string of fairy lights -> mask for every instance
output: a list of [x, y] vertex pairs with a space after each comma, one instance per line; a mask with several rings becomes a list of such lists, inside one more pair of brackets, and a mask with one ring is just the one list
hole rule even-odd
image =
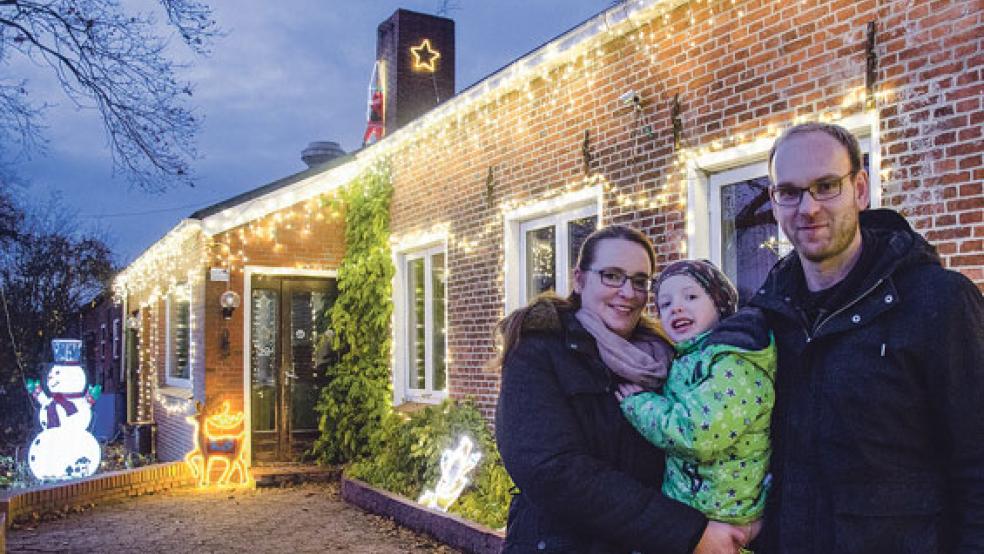
[[[416, 160], [424, 153], [470, 150], [482, 154], [494, 142], [497, 158], [519, 157], [535, 138], [529, 135], [546, 120], [588, 112], [612, 94], [613, 71], [624, 66], [645, 75], [645, 82], [660, 84], [661, 53], [670, 45], [681, 44], [696, 48], [703, 35], [713, 33], [717, 25], [733, 26], [747, 17], [742, 3], [733, 0], [638, 0], [625, 2], [584, 24], [581, 28], [523, 58], [356, 155], [355, 159], [314, 178], [311, 185], [288, 192], [296, 202], [285, 205], [263, 197], [210, 218], [224, 222], [210, 228], [208, 222], [184, 221], [128, 267], [113, 284], [118, 298], [137, 298], [156, 326], [156, 304], [181, 283], [202, 283], [205, 267], [223, 268], [232, 275], [243, 274], [246, 266], [264, 253], [283, 254], [286, 244], [299, 244], [317, 235], [321, 225], [340, 221], [345, 208], [336, 191], [358, 173], [393, 167], [396, 179], [407, 178], [417, 165], [396, 163], [401, 160]], [[598, 173], [573, 179], [561, 186], [548, 187], [527, 200], [507, 199], [498, 203], [479, 229], [456, 235], [446, 222], [394, 238], [393, 245], [413, 240], [412, 234], [442, 234], [458, 256], [488, 255], [478, 245], [500, 242], [504, 232], [504, 218], [496, 216], [556, 197], [561, 205], [564, 197], [595, 187], [602, 189], [602, 200], [608, 211], [654, 210], [686, 212], [687, 191], [691, 184], [687, 166], [703, 155], [778, 137], [783, 126], [806, 119], [835, 122], [865, 110], [869, 100], [864, 87], [845, 84], [840, 103], [814, 102], [811, 113], [776, 123], [749, 121], [749, 127], [694, 146], [686, 144], [673, 155], [670, 169], [651, 181], [617, 185]], [[168, 413], [186, 410], [188, 401], [172, 402], [157, 391], [156, 327], [147, 346], [139, 342], [140, 356], [149, 362], [142, 389], [143, 404], [149, 405], [154, 398]], [[499, 247], [495, 283], [501, 289], [504, 280], [505, 252]], [[299, 269], [320, 267], [317, 259], [294, 262]], [[875, 93], [875, 106], [892, 97], [890, 89]], [[197, 322], [193, 315], [190, 322], [192, 337], [197, 331]], [[679, 242], [679, 252], [686, 254], [687, 240]], [[886, 179], [891, 171], [883, 166], [880, 174]], [[141, 415], [151, 408], [141, 407]]]

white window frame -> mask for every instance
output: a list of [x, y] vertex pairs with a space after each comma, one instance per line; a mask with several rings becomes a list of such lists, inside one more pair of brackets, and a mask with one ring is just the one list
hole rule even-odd
[[[394, 336], [394, 361], [393, 365], [394, 405], [398, 405], [408, 402], [438, 404], [447, 398], [450, 386], [450, 355], [447, 342], [447, 332], [445, 332], [445, 390], [433, 390], [434, 371], [432, 350], [433, 338], [433, 315], [431, 309], [425, 309], [425, 386], [422, 390], [410, 388], [408, 376], [412, 366], [411, 359], [412, 353], [409, 347], [411, 330], [408, 324], [411, 294], [409, 290], [410, 282], [408, 267], [410, 262], [420, 259], [424, 260], [425, 287], [424, 306], [431, 307], [433, 300], [433, 288], [432, 284], [433, 256], [437, 254], [444, 254], [444, 274], [447, 282], [448, 270], [448, 257], [446, 237], [437, 242], [427, 240], [425, 244], [418, 244], [394, 253], [394, 263], [396, 270], [394, 277], [394, 318], [393, 322]], [[445, 290], [445, 329], [448, 329], [447, 284]]]
[[[192, 387], [193, 365], [191, 342], [194, 338], [191, 328], [191, 322], [193, 318], [193, 301], [190, 283], [178, 283], [165, 299], [166, 356], [165, 373], [165, 383], [169, 386], [189, 389]], [[172, 303], [179, 288], [185, 288], [189, 304], [188, 315], [189, 336], [188, 355], [188, 378], [181, 378], [172, 376], [172, 369], [175, 363], [174, 340], [172, 333]]]
[[[720, 191], [721, 185], [768, 175], [768, 154], [775, 139], [765, 138], [743, 145], [694, 157], [688, 160], [687, 167], [688, 180], [687, 249], [684, 257], [709, 259], [721, 268], [721, 217]], [[881, 203], [880, 167], [881, 163], [877, 113], [865, 112], [837, 122], [857, 137], [863, 154], [869, 154], [869, 170], [870, 207], [877, 208]], [[791, 251], [791, 246], [783, 235], [780, 227], [778, 236], [781, 255]]]
[[507, 314], [527, 303], [526, 278], [526, 231], [551, 224], [556, 226], [555, 245], [563, 244], [566, 248], [557, 248], [555, 260], [556, 281], [555, 288], [558, 294], [565, 295], [569, 292], [567, 269], [569, 264], [567, 248], [567, 221], [592, 216], [597, 218], [596, 228], [602, 228], [602, 187], [595, 185], [581, 190], [538, 202], [504, 213], [504, 256], [505, 310]]

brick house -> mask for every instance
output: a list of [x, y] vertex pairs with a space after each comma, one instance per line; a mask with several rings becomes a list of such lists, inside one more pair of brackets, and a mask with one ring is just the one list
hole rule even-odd
[[102, 393], [94, 407], [93, 434], [100, 438], [113, 438], [119, 430], [119, 425], [125, 422], [126, 376], [122, 367], [123, 329], [122, 307], [115, 303], [110, 295], [99, 295], [84, 307], [81, 314], [81, 336], [84, 346], [84, 366], [88, 375], [88, 384], [102, 386]]
[[[436, 402], [445, 397], [474, 398], [487, 417], [493, 414], [499, 375], [486, 366], [494, 351], [490, 329], [506, 313], [548, 287], [566, 294], [579, 240], [599, 225], [622, 222], [644, 230], [656, 242], [660, 265], [684, 257], [707, 257], [724, 267], [744, 292], [753, 289], [787, 246], [770, 215], [764, 160], [773, 140], [786, 125], [809, 120], [835, 121], [859, 135], [872, 181], [873, 205], [896, 208], [935, 245], [946, 263], [984, 288], [984, 122], [981, 30], [984, 14], [979, 2], [837, 1], [830, 2], [629, 0], [607, 10], [457, 94], [400, 127], [387, 118], [386, 138], [353, 154], [187, 219], [130, 266], [117, 283], [130, 311], [139, 306], [141, 318], [139, 367], [146, 375], [142, 407], [157, 423], [162, 458], [181, 452], [181, 427], [168, 414], [169, 383], [163, 373], [168, 335], [160, 316], [182, 282], [190, 287], [190, 383], [179, 393], [212, 406], [224, 398], [255, 414], [255, 313], [257, 268], [291, 268], [328, 277], [344, 252], [341, 214], [324, 213], [320, 200], [378, 161], [389, 161], [395, 192], [391, 207], [391, 242], [394, 263], [393, 404]], [[442, 52], [451, 47], [430, 36], [415, 35], [410, 42], [395, 41], [397, 53], [386, 65], [388, 99], [401, 99], [398, 86], [421, 70], [405, 45]], [[228, 288], [245, 299], [229, 320], [220, 319], [219, 295]], [[229, 281], [212, 280], [211, 269], [229, 268]], [[391, 18], [379, 31], [400, 33], [399, 18]], [[261, 440], [252, 415], [254, 444]], [[393, 54], [380, 46], [380, 60]]]

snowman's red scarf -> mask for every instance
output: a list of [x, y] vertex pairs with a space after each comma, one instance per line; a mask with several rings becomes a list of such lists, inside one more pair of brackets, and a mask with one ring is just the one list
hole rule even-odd
[[61, 426], [56, 407], [60, 405], [65, 410], [66, 416], [70, 416], [79, 411], [71, 400], [74, 399], [87, 397], [86, 392], [78, 392], [76, 393], [52, 393], [52, 400], [48, 405], [46, 409], [47, 413], [47, 428], [49, 429]]

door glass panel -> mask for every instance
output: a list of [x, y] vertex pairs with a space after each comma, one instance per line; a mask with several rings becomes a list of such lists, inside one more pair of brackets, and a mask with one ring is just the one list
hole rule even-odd
[[570, 220], [567, 224], [568, 232], [568, 245], [569, 251], [568, 262], [570, 274], [572, 277], [572, 272], [577, 262], [581, 247], [584, 241], [597, 227], [597, 216], [589, 216], [587, 217]]
[[409, 346], [408, 351], [410, 359], [408, 374], [408, 387], [414, 389], [422, 389], [425, 385], [425, 373], [426, 369], [425, 356], [426, 345], [425, 312], [425, 261], [422, 257], [407, 262], [408, 276], [408, 331]]
[[556, 284], [555, 261], [556, 257], [555, 246], [555, 226], [548, 226], [527, 231], [525, 236], [526, 250], [525, 254], [526, 264], [526, 296], [528, 300], [547, 290], [555, 290]]
[[446, 292], [445, 253], [440, 253], [432, 256], [432, 316], [433, 328], [432, 335], [433, 369], [434, 373], [433, 380], [433, 390], [440, 391], [446, 389], [446, 313], [445, 300]]
[[291, 401], [291, 425], [293, 430], [307, 430], [316, 429], [318, 425], [318, 415], [315, 409], [319, 393], [318, 367], [316, 367], [315, 348], [319, 337], [315, 325], [320, 312], [325, 308], [325, 294], [318, 292], [303, 291], [291, 293], [291, 334], [292, 372], [286, 376], [290, 379]]
[[744, 304], [755, 293], [778, 258], [778, 227], [772, 212], [768, 188], [769, 182], [766, 176], [721, 186], [722, 270], [734, 281], [739, 293], [739, 303]]
[[254, 289], [252, 293], [251, 352], [251, 381], [252, 385], [251, 400], [252, 426], [256, 431], [275, 430], [276, 426], [278, 353], [277, 346], [279, 315], [279, 292], [272, 290]]

